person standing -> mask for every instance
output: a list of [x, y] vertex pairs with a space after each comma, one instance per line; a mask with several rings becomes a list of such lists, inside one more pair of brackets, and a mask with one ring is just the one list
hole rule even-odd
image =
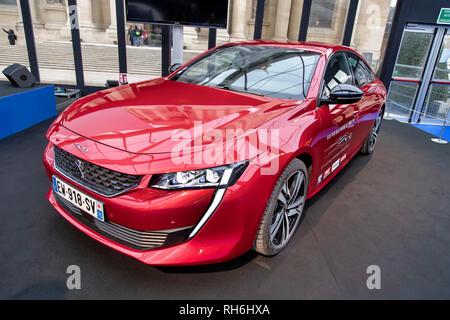
[[8, 38], [10, 45], [15, 45], [17, 38], [17, 37], [12, 29], [6, 30], [3, 28], [2, 28], [4, 32], [8, 34]]
[[128, 30], [128, 34], [129, 44], [132, 45], [133, 45], [133, 36], [134, 30], [132, 26], [130, 26]]
[[142, 30], [141, 42], [141, 46], [144, 46], [147, 36], [147, 33], [145, 29]]
[[139, 27], [135, 27], [135, 44], [133, 45], [137, 46], [141, 46], [142, 29], [140, 26]]
[[146, 30], [144, 28], [143, 33], [143, 45], [149, 46], [147, 45], [149, 45], [148, 40], [148, 34]]

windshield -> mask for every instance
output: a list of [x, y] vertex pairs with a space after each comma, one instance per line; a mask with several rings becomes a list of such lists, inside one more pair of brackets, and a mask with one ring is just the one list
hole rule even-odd
[[228, 90], [246, 92], [275, 98], [288, 99], [302, 99], [306, 97], [319, 55], [316, 53], [299, 50], [265, 46], [243, 45], [222, 47], [208, 55], [192, 63], [175, 74], [170, 80], [208, 86], [217, 87]]

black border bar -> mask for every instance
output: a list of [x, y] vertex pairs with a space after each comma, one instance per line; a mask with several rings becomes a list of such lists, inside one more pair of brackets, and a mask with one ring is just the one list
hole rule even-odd
[[353, 32], [354, 25], [356, 17], [356, 14], [358, 7], [359, 0], [350, 0], [349, 8], [348, 10], [346, 22], [345, 29], [343, 37], [342, 42], [343, 45], [348, 46], [350, 45]]
[[215, 28], [209, 28], [208, 39], [208, 49], [210, 49], [216, 46], [216, 41], [217, 29]]
[[127, 69], [126, 46], [125, 24], [124, 5], [123, 0], [116, 0], [116, 15], [117, 37], [118, 49], [119, 69], [119, 73], [127, 73]]
[[35, 78], [37, 82], [40, 82], [40, 76], [37, 56], [34, 35], [32, 20], [31, 15], [29, 1], [27, 0], [20, 0], [20, 5], [22, 16], [25, 36], [27, 48], [30, 67], [31, 72]]
[[78, 23], [77, 0], [68, 0], [68, 5], [69, 5], [68, 9], [72, 39], [73, 54], [74, 60], [76, 80], [77, 85], [82, 91], [85, 85], [84, 76], [81, 46], [79, 25]]
[[256, 7], [255, 19], [254, 32], [254, 39], [257, 40], [261, 39], [262, 35], [264, 12], [265, 0], [257, 0]]
[[163, 77], [169, 75], [169, 70], [171, 63], [171, 54], [172, 32], [172, 26], [170, 25], [161, 25], [162, 31], [161, 57], [161, 69], [162, 75]]
[[313, 0], [304, 0], [303, 5], [301, 20], [298, 38], [298, 41], [306, 41], [308, 28], [310, 16], [312, 1]]

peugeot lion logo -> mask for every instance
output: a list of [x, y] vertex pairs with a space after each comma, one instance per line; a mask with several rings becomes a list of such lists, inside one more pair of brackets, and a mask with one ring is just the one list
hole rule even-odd
[[80, 176], [78, 177], [83, 178], [84, 178], [84, 165], [82, 161], [80, 160], [76, 160], [75, 163], [78, 169]]

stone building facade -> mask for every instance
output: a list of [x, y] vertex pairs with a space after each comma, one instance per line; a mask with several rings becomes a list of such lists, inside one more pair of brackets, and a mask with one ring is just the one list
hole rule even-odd
[[[372, 64], [376, 68], [382, 55], [382, 49], [389, 17], [392, 14], [396, 0], [360, 0], [355, 23], [351, 46], [365, 55]], [[113, 44], [116, 38], [115, 0], [78, 0], [78, 7], [80, 34], [83, 42], [92, 43]], [[347, 13], [350, 0], [313, 0], [307, 37], [307, 41], [318, 41], [339, 44], [342, 40]], [[69, 10], [66, 0], [30, 0], [31, 10], [35, 35], [37, 42], [57, 41], [70, 41], [71, 37], [70, 31]], [[265, 5], [262, 37], [266, 39], [285, 40], [297, 40], [302, 12], [303, 0], [265, 0]], [[255, 20], [256, 0], [229, 0], [228, 28], [217, 31], [217, 44], [225, 42], [252, 39]], [[19, 0], [0, 0], [0, 23], [2, 27], [15, 29], [19, 36], [23, 31]], [[202, 50], [207, 49], [208, 30], [204, 28], [184, 27], [184, 44], [187, 49]], [[6, 37], [2, 36], [0, 40], [0, 44], [8, 43]], [[151, 31], [153, 27], [147, 25], [147, 30]]]

